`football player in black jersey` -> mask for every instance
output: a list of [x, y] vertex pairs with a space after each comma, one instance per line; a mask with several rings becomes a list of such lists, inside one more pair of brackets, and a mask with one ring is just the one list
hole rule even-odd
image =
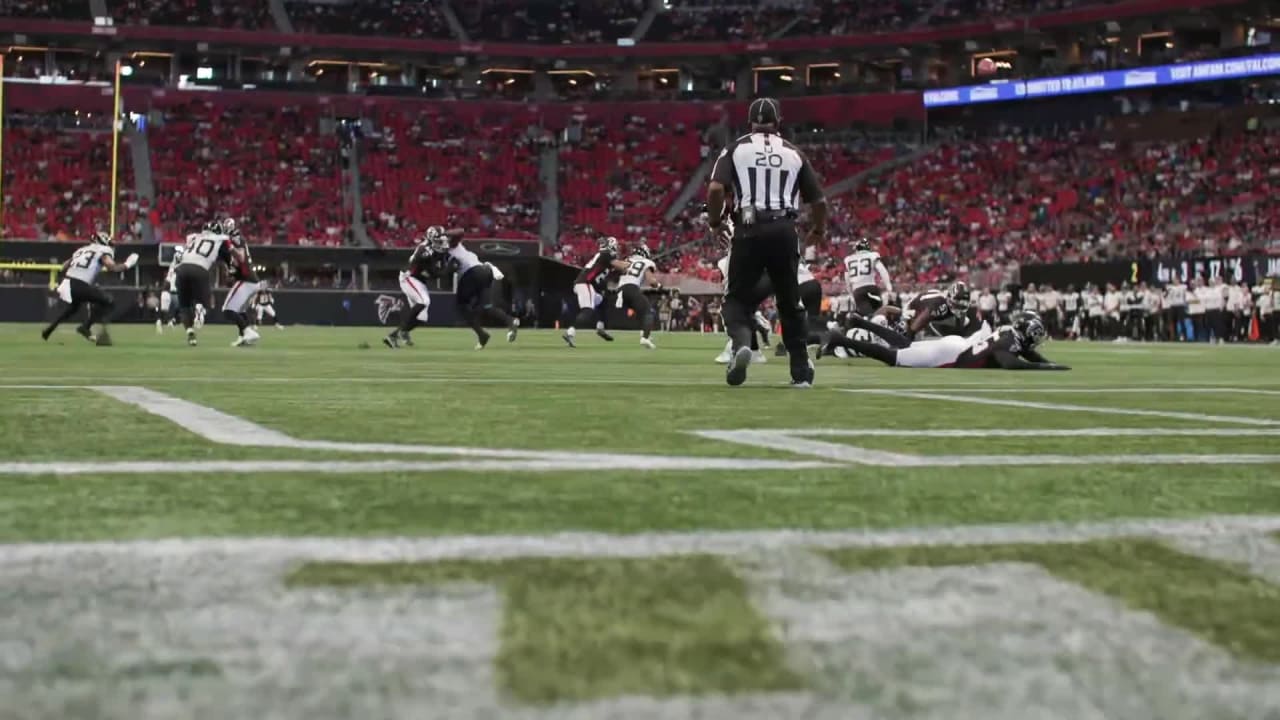
[[844, 338], [835, 333], [828, 341], [828, 348], [839, 346], [863, 356], [873, 358], [891, 366], [920, 368], [994, 369], [1017, 370], [1070, 370], [1070, 367], [1050, 362], [1035, 349], [1047, 339], [1048, 334], [1042, 319], [1035, 312], [1021, 311], [1014, 314], [1009, 325], [990, 331], [985, 328], [969, 336], [945, 336], [939, 338], [913, 341], [909, 337], [856, 316], [851, 319], [852, 324], [884, 340], [888, 346]]
[[238, 338], [231, 344], [236, 347], [251, 346], [260, 339], [259, 333], [252, 327], [248, 313], [249, 307], [262, 284], [256, 274], [248, 245], [237, 224], [231, 217], [221, 221], [218, 225], [220, 232], [229, 238], [228, 245], [230, 256], [225, 263], [234, 282], [224, 301], [222, 312], [238, 327]]
[[407, 300], [407, 306], [402, 312], [399, 326], [383, 338], [383, 344], [389, 348], [396, 349], [402, 345], [413, 346], [410, 334], [415, 328], [426, 323], [430, 301], [428, 282], [432, 277], [443, 274], [442, 268], [437, 267], [442, 261], [433, 254], [431, 246], [433, 240], [444, 235], [443, 227], [433, 226], [420, 239], [411, 255], [406, 269], [399, 273], [399, 285]]
[[567, 345], [575, 347], [576, 331], [577, 327], [588, 328], [594, 322], [597, 335], [607, 341], [613, 341], [613, 337], [605, 330], [604, 313], [601, 307], [610, 276], [616, 272], [624, 272], [630, 267], [628, 263], [620, 259], [620, 246], [616, 237], [606, 237], [600, 241], [597, 252], [586, 264], [575, 280], [573, 290], [577, 300], [578, 308], [577, 314], [562, 337]]
[[507, 342], [514, 342], [518, 336], [519, 322], [492, 301], [497, 275], [495, 267], [480, 260], [479, 256], [462, 244], [464, 232], [458, 228], [445, 232], [441, 229], [429, 241], [433, 259], [431, 266], [437, 277], [446, 277], [451, 274], [456, 275], [455, 299], [458, 313], [473, 331], [477, 338], [476, 351], [486, 347], [491, 335], [483, 328], [483, 323], [490, 319], [497, 320], [507, 328]]
[[945, 292], [934, 290], [927, 291], [916, 297], [907, 307], [910, 318], [907, 328], [909, 337], [919, 337], [922, 332], [927, 336], [970, 335], [982, 328], [983, 321], [979, 318], [977, 309], [970, 306], [970, 290], [965, 282], [956, 282]]

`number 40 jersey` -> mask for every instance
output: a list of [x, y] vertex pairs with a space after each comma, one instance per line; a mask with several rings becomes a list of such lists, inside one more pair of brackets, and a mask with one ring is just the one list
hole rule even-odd
[[230, 256], [230, 239], [227, 235], [205, 232], [189, 234], [180, 265], [192, 265], [202, 268], [207, 271], [212, 269], [213, 264], [220, 260], [226, 262]]

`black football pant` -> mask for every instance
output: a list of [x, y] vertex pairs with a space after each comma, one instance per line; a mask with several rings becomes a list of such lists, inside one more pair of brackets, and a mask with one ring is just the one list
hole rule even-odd
[[514, 326], [514, 320], [502, 309], [494, 305], [493, 300], [494, 277], [491, 268], [487, 265], [482, 264], [470, 268], [459, 278], [455, 295], [459, 312], [478, 337], [483, 339], [487, 334], [482, 324], [487, 316], [493, 318], [509, 328]]
[[831, 333], [827, 341], [827, 347], [842, 347], [859, 355], [875, 359], [892, 366], [896, 364], [898, 350], [909, 347], [912, 343], [912, 339], [901, 333], [874, 323], [863, 317], [852, 315], [848, 320], [851, 327], [865, 330], [884, 340], [891, 347], [887, 348], [879, 344], [850, 339], [838, 333]]
[[[654, 328], [654, 321], [650, 303], [644, 292], [638, 285], [628, 284], [620, 287], [618, 291], [624, 307], [632, 309], [636, 314], [641, 323], [643, 337], [649, 338]], [[601, 316], [606, 313], [602, 309]]]
[[86, 304], [90, 306], [90, 310], [80, 327], [87, 331], [94, 323], [106, 323], [114, 306], [114, 301], [111, 296], [96, 286], [77, 279], [68, 279], [70, 300], [65, 306], [59, 315], [51, 322], [46, 331], [46, 335], [51, 334], [59, 325], [72, 317]]
[[808, 334], [806, 312], [801, 302], [797, 275], [799, 258], [799, 240], [793, 220], [784, 220], [750, 225], [737, 225], [732, 241], [728, 285], [723, 312], [726, 328], [736, 350], [750, 344], [752, 331], [752, 315], [758, 302], [754, 292], [761, 277], [767, 275], [773, 287], [778, 313], [782, 326], [783, 342], [789, 354], [793, 380], [808, 378], [808, 358], [806, 344]]

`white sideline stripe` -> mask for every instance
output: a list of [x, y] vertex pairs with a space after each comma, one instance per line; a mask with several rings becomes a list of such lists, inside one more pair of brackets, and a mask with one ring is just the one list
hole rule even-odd
[[407, 560], [484, 559], [535, 557], [642, 557], [691, 554], [737, 555], [750, 550], [785, 548], [907, 547], [929, 545], [1048, 544], [1132, 537], [1165, 539], [1266, 533], [1280, 530], [1280, 516], [1274, 515], [1206, 516], [1193, 519], [1135, 519], [1106, 522], [1009, 525], [982, 525], [884, 530], [817, 531], [791, 530], [616, 534], [569, 532], [547, 535], [480, 535], [427, 538], [182, 538], [120, 541], [0, 544], [0, 563], [15, 563], [93, 553], [111, 556], [175, 558], [209, 553], [245, 553], [262, 556], [283, 554], [301, 559], [362, 562]]
[[863, 429], [829, 428], [784, 430], [772, 431], [790, 435], [825, 437], [914, 437], [943, 438], [1066, 437], [1259, 437], [1280, 436], [1280, 428], [1120, 428], [1094, 427], [1092, 428], [1040, 429], [1015, 428], [1009, 429], [917, 429], [871, 428]]
[[440, 461], [321, 461], [287, 460], [199, 461], [18, 462], [0, 463], [0, 475], [61, 475], [106, 474], [251, 473], [361, 474], [399, 472], [541, 472], [561, 470], [657, 471], [730, 470], [736, 471], [833, 468], [838, 465], [818, 460], [798, 461], [758, 459], [642, 456], [582, 456], [553, 459], [475, 459]]
[[895, 468], [966, 467], [981, 466], [1168, 465], [1280, 464], [1280, 455], [1264, 454], [1102, 454], [984, 455], [916, 455], [888, 452], [800, 437], [804, 431], [734, 430], [704, 430], [691, 433], [700, 437], [750, 446], [784, 451], [846, 463]]
[[1206, 422], [1227, 423], [1264, 426], [1280, 426], [1280, 421], [1268, 419], [1155, 410], [1106, 407], [1023, 401], [1008, 399], [988, 398], [899, 390], [879, 390], [872, 393], [898, 397], [988, 405], [1071, 412], [1084, 412], [1104, 414], [1158, 417]]
[[[887, 389], [938, 391], [962, 389], [968, 392], [1000, 392], [1023, 393], [1052, 392], [1070, 393], [1111, 392], [1202, 392], [1206, 393], [1221, 392], [1280, 395], [1280, 390], [1264, 390], [1253, 387], [1277, 387], [1280, 382], [1256, 382], [1247, 387], [1192, 381], [1161, 381], [1161, 385], [1145, 386], [1140, 383], [1119, 388], [1090, 385], [1073, 386], [1069, 385], [1004, 385], [987, 381], [959, 381], [942, 384], [923, 384], [890, 377], [876, 377], [875, 382]], [[723, 386], [723, 379], [716, 378], [703, 381], [678, 378], [662, 379], [615, 378], [548, 378], [535, 381], [517, 377], [462, 377], [407, 375], [399, 376], [383, 375], [376, 377], [258, 377], [241, 378], [238, 382], [252, 384], [311, 384], [331, 382], [370, 384], [436, 383], [577, 385], [586, 384], [677, 386]], [[0, 389], [77, 389], [101, 383], [102, 377], [82, 376], [57, 376], [63, 384], [51, 384], [49, 376], [8, 376], [7, 380], [16, 384], [0, 384]], [[827, 374], [821, 376], [816, 389], [828, 389], [854, 393], [877, 393], [884, 390], [860, 388], [866, 380], [858, 380], [859, 388], [841, 386], [854, 383], [856, 378]], [[208, 384], [222, 381], [212, 377], [148, 375], [146, 381], [150, 383], [185, 383]]]
[[894, 467], [918, 467], [931, 465], [932, 458], [864, 448], [850, 445], [813, 440], [768, 430], [703, 430], [691, 432], [697, 436], [714, 440], [743, 444], [753, 447], [785, 451], [803, 455], [820, 457], [847, 463]]
[[[124, 386], [93, 386], [91, 389], [165, 419], [211, 442], [238, 446], [378, 454], [417, 454], [517, 460], [478, 468], [483, 470], [626, 469], [650, 470], [731, 469], [798, 469], [830, 466], [820, 462], [778, 461], [766, 468], [749, 459], [737, 459], [525, 450], [311, 440], [300, 440], [244, 419], [142, 387]], [[120, 463], [44, 463], [50, 468], [42, 472], [58, 474], [79, 474], [95, 472], [166, 472], [183, 471], [182, 464], [169, 463], [170, 469], [146, 470], [147, 464], [135, 464], [137, 470], [85, 469], [118, 467]], [[265, 461], [242, 461], [237, 463], [206, 463], [206, 469], [190, 468], [191, 472], [314, 472], [319, 463], [303, 463], [297, 470], [279, 469]], [[446, 470], [458, 469], [443, 463], [409, 463], [397, 468], [364, 461], [350, 464], [340, 472], [372, 472]], [[41, 465], [37, 463], [13, 463], [0, 466], [2, 472], [28, 474], [6, 468]], [[528, 461], [545, 461], [541, 466]]]
[[[965, 387], [963, 392], [978, 394], [1096, 394], [1235, 394], [1280, 395], [1280, 390], [1267, 390], [1251, 388], [1224, 386], [1166, 387], [1140, 387], [1130, 386], [1121, 388], [1093, 386], [1079, 387], [1046, 387], [1040, 388], [1032, 386], [1000, 388], [991, 387], [973, 388]], [[843, 392], [859, 394], [884, 394], [884, 389], [867, 389], [842, 389]], [[911, 390], [945, 390], [951, 388], [922, 386]]]

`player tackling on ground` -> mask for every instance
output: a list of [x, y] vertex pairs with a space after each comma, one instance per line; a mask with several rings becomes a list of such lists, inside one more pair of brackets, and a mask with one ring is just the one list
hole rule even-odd
[[[111, 235], [104, 232], [95, 232], [91, 238], [90, 243], [78, 249], [63, 266], [64, 277], [56, 288], [57, 296], [65, 305], [61, 313], [42, 332], [42, 338], [46, 341], [61, 323], [69, 319], [87, 303], [91, 308], [84, 322], [75, 329], [77, 333], [94, 343], [111, 344], [106, 325], [115, 301], [95, 284], [99, 271], [121, 272], [133, 268], [139, 257], [132, 253], [122, 264], [115, 261]], [[102, 326], [100, 334], [92, 334], [92, 326], [98, 322]]]
[[1042, 320], [1035, 312], [1023, 311], [1014, 314], [1010, 324], [991, 331], [986, 326], [969, 336], [949, 335], [934, 339], [913, 341], [907, 336], [857, 316], [850, 318], [852, 324], [884, 340], [887, 346], [845, 338], [834, 333], [828, 341], [828, 347], [840, 346], [864, 356], [878, 360], [890, 366], [920, 368], [994, 369], [1017, 370], [1070, 370], [1068, 366], [1052, 363], [1035, 349], [1047, 339], [1048, 333]]

